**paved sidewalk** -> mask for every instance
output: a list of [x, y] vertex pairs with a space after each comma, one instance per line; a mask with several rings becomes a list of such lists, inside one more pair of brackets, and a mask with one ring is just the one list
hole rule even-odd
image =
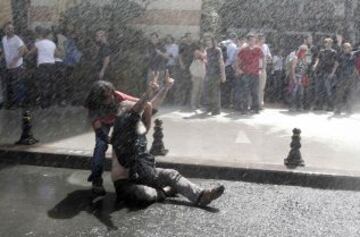
[[[164, 121], [164, 141], [166, 148], [170, 150], [167, 156], [158, 158], [159, 162], [183, 165], [236, 168], [288, 172], [306, 172], [330, 175], [351, 176], [360, 177], [360, 150], [358, 134], [360, 134], [360, 114], [355, 114], [347, 117], [343, 116], [335, 117], [330, 113], [325, 112], [313, 113], [290, 113], [285, 109], [276, 108], [266, 109], [257, 115], [242, 116], [238, 113], [226, 111], [214, 118], [201, 113], [186, 112], [180, 108], [170, 107], [164, 107], [157, 116]], [[91, 157], [94, 144], [94, 135], [87, 119], [86, 111], [82, 108], [77, 107], [61, 108], [56, 107], [49, 110], [33, 110], [33, 131], [36, 137], [40, 139], [41, 143], [33, 146], [16, 146], [10, 145], [19, 138], [21, 125], [21, 111], [0, 111], [0, 150], [19, 151], [53, 154], [64, 154], [68, 156], [79, 156], [87, 158]], [[302, 128], [302, 154], [307, 167], [294, 170], [289, 170], [284, 167], [283, 162], [289, 152], [292, 132], [293, 127]], [[149, 148], [152, 141], [152, 130], [149, 134]], [[110, 156], [110, 148], [107, 156]]]

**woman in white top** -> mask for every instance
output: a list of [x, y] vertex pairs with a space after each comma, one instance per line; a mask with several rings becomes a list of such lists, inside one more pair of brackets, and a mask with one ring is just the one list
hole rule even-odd
[[56, 46], [54, 42], [48, 39], [50, 32], [49, 30], [41, 27], [36, 27], [35, 30], [38, 38], [37, 39], [32, 50], [28, 54], [37, 53], [37, 78], [39, 87], [40, 95], [40, 107], [45, 108], [51, 106], [55, 96], [54, 96], [56, 91], [54, 82], [55, 78], [55, 74], [56, 68], [55, 69]]
[[191, 110], [195, 110], [200, 107], [201, 95], [202, 95], [204, 79], [206, 74], [206, 57], [207, 57], [205, 49], [199, 44], [194, 51], [193, 60], [192, 64], [190, 66], [190, 70], [192, 83], [191, 100]]

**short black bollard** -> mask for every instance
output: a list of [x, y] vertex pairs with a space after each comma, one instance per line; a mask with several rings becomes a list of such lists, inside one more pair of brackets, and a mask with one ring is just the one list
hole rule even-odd
[[15, 143], [17, 145], [32, 145], [38, 143], [39, 141], [33, 137], [32, 130], [31, 132], [32, 128], [31, 120], [32, 120], [31, 116], [30, 111], [26, 111], [23, 113], [22, 126], [22, 132], [20, 140]]
[[305, 166], [304, 161], [302, 158], [302, 156], [300, 150], [301, 146], [300, 139], [301, 141], [300, 133], [301, 135], [301, 130], [296, 128], [294, 128], [293, 131], [292, 141], [290, 145], [291, 149], [288, 156], [284, 161], [284, 164], [289, 168], [294, 168], [300, 166]]
[[163, 122], [159, 119], [156, 119], [155, 122], [152, 146], [149, 153], [155, 156], [165, 156], [168, 152], [168, 151], [164, 146], [163, 139], [164, 135], [162, 130], [163, 130], [162, 126]]

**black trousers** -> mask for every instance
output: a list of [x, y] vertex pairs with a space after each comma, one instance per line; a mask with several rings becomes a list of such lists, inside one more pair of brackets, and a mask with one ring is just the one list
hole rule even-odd
[[57, 90], [55, 81], [56, 79], [55, 74], [56, 76], [56, 68], [55, 64], [39, 64], [37, 72], [38, 86], [40, 94], [40, 106], [43, 108], [47, 108], [51, 106], [54, 102], [56, 97], [56, 90]]

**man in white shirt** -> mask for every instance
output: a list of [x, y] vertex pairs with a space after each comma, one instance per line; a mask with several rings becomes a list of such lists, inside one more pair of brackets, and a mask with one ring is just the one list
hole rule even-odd
[[268, 61], [269, 63], [272, 59], [272, 56], [268, 45], [264, 42], [266, 42], [266, 39], [264, 35], [263, 34], [259, 34], [258, 36], [259, 44], [263, 52], [264, 58], [264, 62], [261, 75], [260, 77], [259, 96], [259, 102], [262, 108], [264, 105], [264, 97], [266, 85], [267, 77], [267, 68], [266, 68]]
[[235, 75], [234, 68], [233, 70], [233, 65], [236, 59], [236, 53], [238, 48], [236, 43], [237, 39], [237, 35], [234, 33], [230, 33], [229, 35], [229, 39], [226, 40], [221, 42], [220, 44], [226, 47], [226, 51], [227, 55], [225, 63], [226, 81], [226, 82], [221, 85], [221, 97], [222, 107], [227, 108], [231, 105], [232, 101], [232, 94], [233, 82]]
[[3, 49], [5, 58], [6, 66], [6, 71], [4, 80], [5, 94], [5, 108], [9, 109], [23, 106], [25, 99], [25, 87], [24, 80], [23, 55], [27, 52], [27, 48], [21, 38], [15, 34], [13, 23], [9, 22], [5, 24], [4, 29], [5, 36], [2, 39]]
[[40, 105], [43, 109], [49, 107], [53, 104], [57, 88], [55, 88], [55, 78], [54, 76], [56, 68], [55, 67], [55, 60], [56, 46], [54, 42], [48, 39], [50, 32], [49, 30], [41, 27], [36, 27], [35, 31], [38, 37], [32, 49], [29, 54], [37, 53], [37, 79], [39, 83], [40, 99]]

